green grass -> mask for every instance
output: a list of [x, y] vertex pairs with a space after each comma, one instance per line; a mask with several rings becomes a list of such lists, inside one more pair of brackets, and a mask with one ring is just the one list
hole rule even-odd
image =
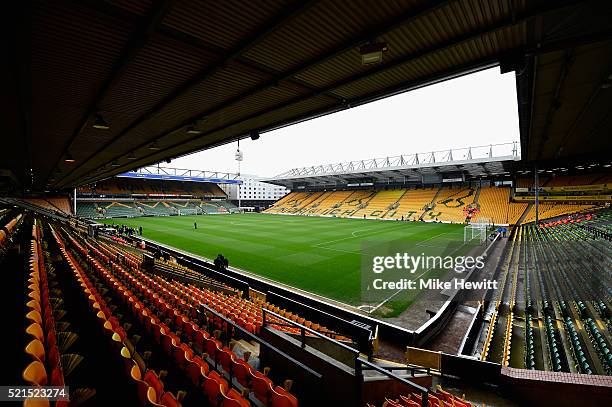
[[[182, 250], [213, 259], [219, 252], [229, 259], [231, 265], [273, 280], [345, 303], [358, 306], [362, 304], [360, 274], [362, 244], [369, 242], [417, 247], [426, 253], [453, 242], [462, 241], [462, 225], [351, 219], [254, 214], [154, 217], [123, 219], [109, 219], [101, 222], [143, 227], [143, 236], [153, 240]], [[385, 316], [395, 316], [407, 307], [410, 301], [391, 301]], [[198, 229], [194, 230], [194, 220], [198, 225]], [[425, 247], [418, 246], [425, 241]]]

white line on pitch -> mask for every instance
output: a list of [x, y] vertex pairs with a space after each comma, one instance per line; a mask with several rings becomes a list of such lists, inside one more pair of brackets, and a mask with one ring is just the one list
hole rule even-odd
[[[403, 291], [404, 290], [400, 289], [393, 294], [375, 307], [371, 310], [367, 312], [372, 313], [375, 311], [387, 302], [396, 296], [399, 292]], [[425, 271], [415, 278], [412, 280], [414, 281], [418, 279], [433, 269], [433, 266]], [[452, 254], [458, 250], [460, 248], [464, 246], [462, 245], [463, 246], [459, 246], [448, 254], [448, 255]]]

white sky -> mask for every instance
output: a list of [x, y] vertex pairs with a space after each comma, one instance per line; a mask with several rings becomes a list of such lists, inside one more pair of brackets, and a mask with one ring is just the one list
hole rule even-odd
[[[423, 88], [323, 117], [262, 134], [259, 140], [253, 141], [249, 138], [240, 141], [245, 160], [241, 163], [241, 173], [265, 177], [274, 176], [293, 168], [313, 165], [425, 152], [436, 150], [519, 141], [518, 119], [514, 73], [500, 75], [498, 67], [488, 70]], [[229, 172], [237, 172], [237, 163], [234, 158], [236, 142], [173, 160], [171, 164], [161, 164], [170, 167]]]

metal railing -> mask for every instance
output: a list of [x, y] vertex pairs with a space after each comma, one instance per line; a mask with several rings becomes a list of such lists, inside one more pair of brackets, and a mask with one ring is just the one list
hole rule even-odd
[[353, 172], [364, 172], [423, 165], [432, 165], [447, 164], [455, 162], [469, 162], [477, 160], [512, 157], [518, 158], [520, 154], [518, 142], [505, 143], [475, 146], [394, 156], [338, 163], [318, 165], [291, 169], [272, 178], [277, 179], [311, 176], [336, 175]]
[[[429, 390], [426, 388], [399, 376], [392, 372], [391, 370], [410, 370], [413, 377], [415, 372], [422, 372], [422, 369], [406, 367], [388, 368], [379, 366], [365, 359], [359, 357], [356, 359], [355, 372], [356, 376], [361, 379], [358, 382], [360, 386], [359, 391], [360, 396], [363, 397], [363, 387], [364, 379], [363, 371], [370, 370], [376, 371], [382, 374], [407, 386], [412, 392], [418, 392], [421, 396], [421, 406], [425, 407], [428, 406], [428, 400]], [[363, 405], [363, 399], [362, 401], [360, 405]]]
[[349, 352], [354, 356], [355, 375], [357, 379], [358, 392], [360, 399], [360, 405], [363, 405], [363, 389], [364, 377], [363, 372], [369, 370], [374, 370], [394, 380], [396, 380], [409, 387], [411, 391], [421, 393], [422, 401], [422, 406], [427, 406], [428, 395], [429, 391], [428, 389], [399, 376], [391, 371], [394, 370], [404, 370], [409, 372], [414, 377], [416, 373], [430, 374], [430, 370], [414, 367], [407, 366], [395, 367], [381, 367], [361, 357], [360, 351], [310, 328], [302, 324], [298, 323], [267, 309], [263, 309], [263, 328], [268, 324], [279, 326], [285, 325], [269, 321], [265, 314], [269, 314], [287, 323], [287, 326], [294, 326], [300, 329], [301, 348], [306, 348], [306, 333], [322, 338], [330, 342], [344, 350]]
[[325, 335], [302, 324], [301, 324], [272, 311], [262, 308], [263, 316], [263, 320], [262, 327], [264, 327], [268, 324], [271, 324], [279, 326], [283, 326], [283, 324], [279, 324], [275, 322], [270, 322], [265, 316], [269, 314], [289, 324], [285, 326], [294, 326], [300, 329], [301, 347], [306, 348], [306, 332], [328, 341], [348, 352], [354, 355], [355, 359], [359, 357], [361, 351], [330, 337]]
[[[322, 380], [322, 375], [289, 355], [281, 350], [275, 347], [260, 337], [250, 332], [225, 316], [204, 304], [200, 304], [200, 306], [204, 311], [206, 313], [212, 314], [213, 317], [221, 319], [225, 324], [226, 330], [225, 337], [229, 339], [229, 325], [236, 331], [250, 340], [252, 340], [260, 344], [260, 346], [269, 350], [285, 359], [292, 364], [318, 380]], [[230, 381], [233, 380], [233, 373], [230, 367]], [[217, 360], [215, 360], [215, 369], [217, 366]]]

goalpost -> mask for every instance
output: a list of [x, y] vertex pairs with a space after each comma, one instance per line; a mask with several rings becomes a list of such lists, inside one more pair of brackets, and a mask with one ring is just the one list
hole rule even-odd
[[478, 239], [481, 244], [486, 241], [488, 235], [493, 227], [493, 221], [489, 218], [479, 218], [477, 221], [469, 224], [464, 228], [464, 243], [470, 242], [476, 239]]
[[184, 208], [182, 209], [178, 209], [178, 216], [199, 215], [197, 208]]

